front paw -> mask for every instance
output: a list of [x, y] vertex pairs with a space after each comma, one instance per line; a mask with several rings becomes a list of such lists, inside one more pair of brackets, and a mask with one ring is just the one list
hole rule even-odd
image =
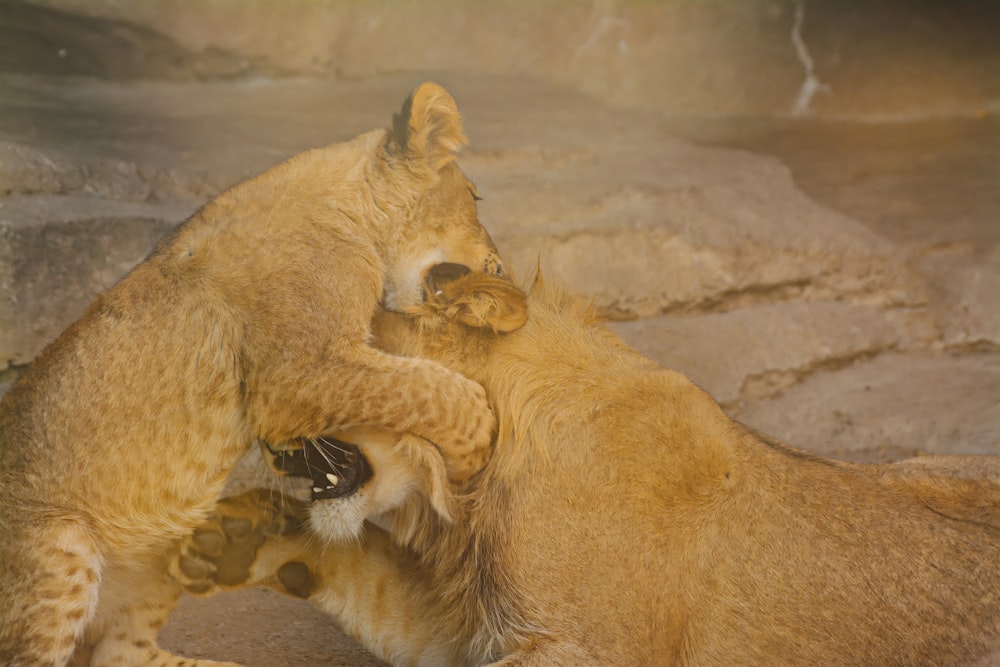
[[487, 401], [485, 391], [480, 385], [469, 382], [474, 385], [471, 404], [467, 406], [464, 419], [448, 437], [437, 442], [443, 454], [449, 479], [454, 482], [463, 482], [481, 470], [486, 464], [492, 454], [493, 440], [496, 428], [496, 419]]
[[301, 530], [305, 519], [304, 509], [300, 503], [267, 490], [257, 489], [234, 497], [222, 499], [217, 506], [215, 512], [189, 536], [181, 540], [170, 559], [169, 572], [188, 592], [201, 595], [213, 594], [221, 590], [237, 588], [251, 583], [251, 572], [261, 546], [270, 538], [286, 536]]

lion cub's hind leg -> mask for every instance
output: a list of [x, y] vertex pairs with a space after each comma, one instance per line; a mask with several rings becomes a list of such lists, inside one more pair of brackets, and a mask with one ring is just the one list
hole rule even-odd
[[97, 547], [85, 527], [76, 522], [65, 520], [36, 521], [30, 528], [16, 528], [0, 538], [4, 543], [0, 548], [0, 563], [3, 579], [0, 583], [0, 664], [10, 667], [62, 667], [69, 659], [96, 607], [101, 571], [101, 563]]
[[498, 661], [491, 663], [485, 667], [547, 667], [551, 665], [573, 665], [579, 667], [591, 666], [596, 667], [605, 663], [592, 655], [571, 641], [547, 637], [531, 641], [513, 653]]
[[88, 667], [240, 667], [237, 663], [197, 660], [176, 655], [157, 647], [157, 633], [165, 623], [181, 594], [181, 586], [164, 572], [158, 571], [134, 583], [142, 592], [142, 603], [119, 610], [103, 624], [101, 635], [90, 655]]
[[190, 535], [178, 544], [169, 564], [170, 573], [188, 592], [200, 595], [211, 595], [223, 590], [231, 590], [253, 585], [267, 585], [299, 598], [308, 598], [315, 583], [311, 574], [303, 578], [299, 568], [285, 566], [301, 560], [311, 562], [318, 542], [302, 530], [307, 519], [306, 504], [263, 489], [255, 489], [242, 494], [220, 500], [214, 513]]
[[186, 659], [159, 649], [156, 644], [157, 631], [164, 623], [181, 592], [181, 587], [170, 578], [156, 575], [140, 577], [134, 584], [146, 588], [142, 605], [117, 610], [109, 617], [99, 612], [99, 602], [106, 603], [102, 582], [108, 575], [95, 542], [86, 528], [73, 520], [33, 521], [29, 533], [20, 527], [0, 537], [0, 642], [0, 667], [63, 667], [68, 664], [79, 667], [240, 667], [235, 664]]

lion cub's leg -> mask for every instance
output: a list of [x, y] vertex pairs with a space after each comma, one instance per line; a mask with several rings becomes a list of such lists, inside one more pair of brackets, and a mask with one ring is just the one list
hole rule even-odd
[[453, 665], [468, 662], [459, 656], [464, 647], [452, 637], [439, 636], [440, 621], [428, 603], [437, 597], [415, 573], [412, 557], [401, 550], [384, 531], [370, 526], [358, 542], [327, 543], [295, 525], [303, 519], [304, 506], [291, 499], [284, 503], [270, 499], [267, 491], [253, 491], [220, 502], [214, 515], [181, 545], [172, 568], [192, 593], [209, 593], [258, 584], [307, 600], [332, 617], [347, 631], [380, 657], [394, 663]]
[[302, 528], [307, 519], [306, 504], [264, 489], [255, 489], [242, 494], [220, 500], [214, 513], [189, 536], [181, 540], [173, 552], [169, 566], [170, 574], [189, 592], [201, 596], [258, 584], [271, 586], [298, 597], [308, 597], [310, 591], [294, 577], [286, 583], [279, 573], [283, 566], [293, 561], [315, 561], [316, 539], [311, 535], [303, 532]]
[[579, 667], [585, 667], [590, 664], [596, 667], [607, 663], [591, 655], [575, 644], [571, 642], [555, 638], [546, 637], [534, 640], [501, 660], [491, 663], [486, 667], [549, 667], [553, 665], [571, 665]]
[[0, 547], [0, 622], [0, 664], [10, 667], [62, 667], [69, 659], [96, 607], [101, 573], [100, 553], [86, 528], [75, 522], [63, 520], [36, 523], [30, 527], [30, 535], [25, 535], [26, 529], [18, 529], [0, 537], [7, 544]]
[[255, 429], [262, 439], [275, 445], [300, 437], [312, 437], [350, 424], [378, 424], [398, 432], [411, 432], [435, 444], [442, 451], [451, 480], [462, 480], [481, 469], [490, 455], [495, 419], [482, 386], [434, 361], [390, 355], [366, 346], [355, 346], [341, 351], [339, 358], [324, 366], [315, 364], [306, 352], [280, 360], [280, 378], [294, 378], [294, 382], [255, 378], [251, 384], [261, 389], [249, 396]]
[[355, 384], [351, 393], [363, 413], [375, 414], [380, 418], [375, 423], [388, 425], [395, 431], [410, 431], [434, 443], [445, 457], [447, 469], [454, 479], [463, 479], [482, 468], [491, 453], [490, 445], [495, 424], [495, 419], [482, 386], [436, 362], [427, 359], [398, 357], [373, 350], [372, 364], [358, 372], [349, 384]]
[[147, 570], [148, 575], [139, 580], [134, 580], [132, 585], [133, 599], [142, 599], [141, 603], [118, 610], [102, 623], [101, 634], [91, 651], [88, 667], [241, 667], [235, 663], [191, 659], [175, 655], [157, 647], [157, 633], [166, 621], [182, 592], [181, 586], [171, 577], [162, 571], [162, 561], [157, 561], [158, 570]]

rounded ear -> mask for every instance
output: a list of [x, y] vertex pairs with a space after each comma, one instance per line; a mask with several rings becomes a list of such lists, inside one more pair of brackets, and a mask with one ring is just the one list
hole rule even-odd
[[453, 160], [457, 150], [469, 142], [463, 131], [461, 118], [454, 99], [444, 88], [435, 83], [425, 82], [417, 87], [404, 102], [400, 112], [394, 116], [387, 144], [389, 154], [427, 167], [435, 173]]
[[488, 328], [497, 333], [507, 333], [519, 329], [527, 321], [527, 299], [524, 292], [507, 279], [475, 273], [471, 273], [446, 285], [434, 296], [436, 302], [450, 318], [455, 319], [472, 328]]
[[453, 497], [448, 482], [449, 478], [447, 466], [440, 451], [433, 443], [412, 434], [406, 433], [401, 435], [397, 446], [405, 452], [415, 468], [419, 468], [424, 486], [422, 490], [434, 511], [444, 520], [450, 523], [453, 519]]

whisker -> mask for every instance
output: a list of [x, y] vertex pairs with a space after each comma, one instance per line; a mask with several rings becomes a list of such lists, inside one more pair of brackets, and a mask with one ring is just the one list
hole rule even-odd
[[[332, 469], [338, 472], [345, 469], [345, 466], [336, 460], [326, 451], [317, 444], [315, 448], [331, 468]], [[351, 454], [350, 450], [341, 447], [335, 443], [329, 441], [324, 438], [319, 438], [319, 441], [330, 447], [346, 454]], [[313, 442], [316, 443], [315, 439]]]
[[[305, 454], [305, 450], [303, 450], [305, 464], [307, 469], [311, 475], [316, 471], [312, 464], [310, 462], [309, 456]], [[315, 451], [319, 452], [322, 457], [327, 458], [322, 451], [318, 446], [317, 441], [311, 438], [307, 440]]]

